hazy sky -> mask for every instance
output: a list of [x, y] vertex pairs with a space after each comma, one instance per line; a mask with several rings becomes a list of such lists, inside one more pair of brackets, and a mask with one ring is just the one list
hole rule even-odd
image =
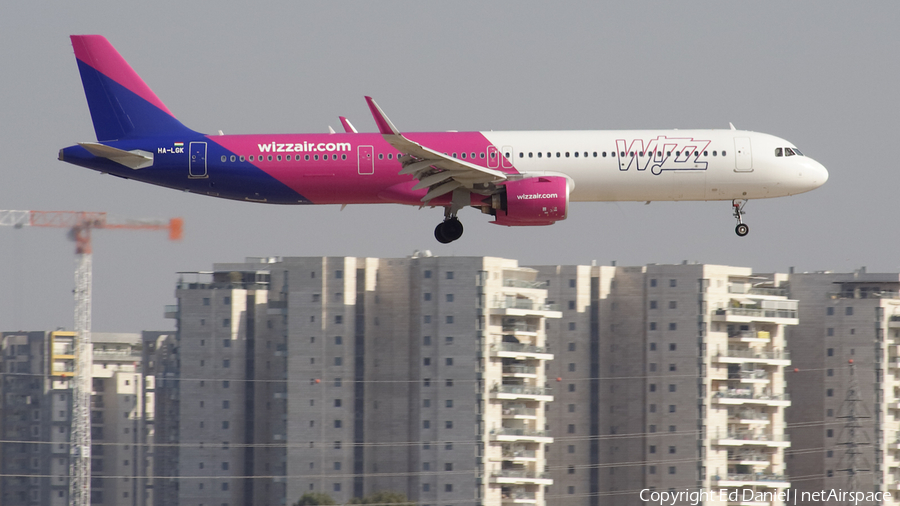
[[[214, 262], [237, 262], [248, 256], [406, 256], [420, 248], [438, 255], [492, 255], [519, 259], [522, 264], [617, 263], [621, 265], [691, 261], [753, 267], [756, 271], [847, 271], [866, 265], [869, 271], [900, 271], [898, 231], [892, 225], [898, 200], [897, 145], [900, 71], [900, 2], [455, 2], [225, 2], [5, 2], [0, 9], [0, 209], [105, 211], [120, 217], [184, 217], [185, 240], [170, 244], [163, 233], [100, 231], [94, 234], [94, 331], [132, 331], [173, 328], [173, 321], [163, 319], [163, 305], [174, 303], [176, 271], [209, 270]], [[568, 220], [549, 227], [502, 228], [470, 208], [460, 212], [466, 235], [452, 245], [439, 245], [432, 236], [442, 211], [395, 206], [271, 206], [220, 200], [118, 179], [57, 161], [58, 149], [95, 137], [68, 35], [104, 34], [183, 124], [201, 132], [252, 133], [325, 132], [346, 114], [360, 131], [376, 131], [362, 96], [372, 95], [402, 131], [672, 128], [736, 128], [766, 132], [789, 140], [829, 169], [829, 183], [811, 193], [780, 199], [751, 201], [746, 208], [750, 235], [737, 238], [729, 202], [637, 203], [582, 203], [571, 206]], [[0, 330], [72, 328], [74, 249], [62, 230], [0, 228]]]

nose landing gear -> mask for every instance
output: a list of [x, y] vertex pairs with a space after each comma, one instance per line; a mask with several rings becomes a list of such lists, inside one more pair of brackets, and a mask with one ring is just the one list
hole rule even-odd
[[743, 209], [747, 202], [747, 200], [741, 199], [735, 199], [732, 201], [733, 211], [733, 215], [738, 222], [737, 226], [735, 227], [735, 231], [738, 236], [743, 237], [747, 235], [749, 231], [749, 226], [743, 223], [742, 216], [744, 213]]

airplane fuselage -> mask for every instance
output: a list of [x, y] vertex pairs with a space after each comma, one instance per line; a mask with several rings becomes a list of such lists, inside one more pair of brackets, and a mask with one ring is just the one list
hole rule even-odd
[[[406, 133], [406, 137], [452, 157], [506, 173], [511, 178], [547, 175], [564, 176], [572, 182], [570, 201], [660, 201], [756, 199], [789, 196], [817, 188], [828, 176], [817, 162], [805, 156], [774, 156], [778, 148], [793, 147], [788, 141], [766, 134], [735, 130], [634, 130], [630, 131], [525, 131]], [[106, 173], [181, 190], [230, 199], [281, 204], [358, 204], [393, 203], [420, 205], [426, 190], [410, 191], [416, 181], [412, 176], [399, 174], [402, 155], [378, 133], [234, 135], [158, 138], [103, 143], [127, 151], [139, 150], [153, 155], [153, 165], [134, 169], [92, 154], [79, 145], [63, 149], [60, 154], [62, 160]]]
[[458, 239], [464, 231], [456, 212], [470, 205], [495, 218], [493, 223], [506, 226], [542, 226], [566, 219], [571, 201], [645, 201], [732, 200], [738, 235], [746, 235], [749, 230], [740, 217], [746, 200], [787, 196], [812, 190], [827, 181], [828, 171], [784, 140], [767, 134], [734, 130], [520, 131], [401, 133], [370, 96], [365, 98], [380, 133], [360, 133], [342, 116], [343, 134], [204, 135], [182, 125], [105, 38], [95, 35], [76, 35], [71, 38], [98, 142], [83, 142], [59, 151], [60, 160], [121, 177], [214, 197], [274, 204], [360, 204], [393, 203], [444, 208], [444, 220], [435, 228], [435, 237], [444, 244]]

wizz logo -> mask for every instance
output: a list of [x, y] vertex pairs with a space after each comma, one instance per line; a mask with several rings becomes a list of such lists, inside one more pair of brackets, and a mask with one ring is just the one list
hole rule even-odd
[[645, 141], [641, 139], [632, 140], [629, 145], [623, 138], [616, 141], [616, 155], [619, 160], [619, 167], [620, 171], [626, 171], [634, 167], [639, 171], [643, 171], [649, 168], [652, 174], [659, 175], [665, 170], [706, 170], [708, 165], [706, 158], [706, 150], [711, 141], [707, 140], [696, 140], [692, 138], [669, 138], [665, 136], [660, 136], [655, 139]]

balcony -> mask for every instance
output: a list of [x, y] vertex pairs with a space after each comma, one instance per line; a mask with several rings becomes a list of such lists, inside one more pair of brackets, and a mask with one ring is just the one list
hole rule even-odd
[[528, 462], [536, 460], [536, 450], [518, 449], [510, 449], [512, 450], [503, 449], [502, 456], [503, 460]]
[[763, 466], [771, 465], [771, 460], [772, 454], [769, 454], [757, 452], [733, 452], [729, 451], [727, 459], [729, 464], [740, 465]]
[[891, 315], [888, 322], [889, 328], [900, 328], [900, 315]]
[[748, 287], [744, 284], [739, 283], [735, 284], [731, 283], [728, 287], [728, 293], [733, 294], [738, 294], [757, 295], [783, 298], [788, 296], [788, 290], [783, 288], [765, 287]]
[[771, 488], [790, 488], [790, 483], [786, 475], [757, 473], [753, 474], [729, 474], [722, 477], [716, 476], [712, 479], [715, 486], [726, 488], [733, 487], [742, 487], [755, 486]]
[[560, 306], [556, 304], [547, 304], [535, 302], [530, 299], [521, 298], [509, 299], [495, 300], [491, 307], [491, 313], [496, 315], [513, 316], [538, 316], [548, 318], [561, 318], [562, 314], [560, 310]]
[[537, 504], [536, 494], [535, 492], [525, 491], [514, 491], [510, 493], [503, 493], [501, 496], [501, 504], [505, 505], [524, 504]]
[[141, 350], [99, 350], [95, 349], [93, 352], [93, 361], [124, 361], [128, 362], [141, 361]]
[[493, 471], [491, 475], [491, 482], [499, 484], [521, 484], [544, 485], [548, 486], [554, 484], [548, 473], [538, 473], [530, 471], [520, 470], [500, 470], [498, 471]]
[[519, 343], [499, 342], [491, 345], [490, 352], [491, 356], [502, 358], [509, 358], [523, 360], [527, 359], [552, 360], [553, 356], [546, 347], [537, 346], [529, 344]]
[[524, 399], [528, 400], [552, 402], [553, 398], [551, 389], [543, 387], [519, 385], [500, 385], [491, 388], [491, 398], [495, 399], [504, 400]]
[[729, 390], [716, 392], [713, 395], [713, 402], [718, 404], [729, 405], [752, 404], [786, 407], [792, 405], [788, 394], [762, 394], [756, 393], [749, 389], [727, 389]]
[[553, 439], [547, 431], [516, 428], [501, 427], [501, 428], [491, 430], [490, 435], [490, 440], [498, 442], [514, 442], [518, 441], [542, 443], [552, 443]]
[[503, 286], [506, 287], [518, 288], [535, 289], [544, 289], [548, 286], [546, 282], [536, 281], [532, 281], [516, 279], [511, 279], [507, 278], [503, 280]]
[[723, 431], [711, 436], [712, 444], [720, 446], [760, 446], [782, 448], [786, 448], [792, 446], [787, 435], [775, 435], [762, 433], [748, 432], [727, 432]]
[[537, 376], [537, 369], [535, 366], [517, 365], [505, 365], [502, 369], [502, 375], [512, 377], [533, 378]]
[[771, 341], [771, 334], [767, 331], [741, 331], [729, 333], [728, 338], [736, 341], [754, 343], [767, 343]]
[[537, 416], [537, 410], [534, 408], [529, 408], [522, 406], [518, 406], [514, 407], [502, 407], [502, 418], [517, 419], [535, 419]]
[[799, 323], [797, 310], [789, 309], [768, 309], [739, 307], [737, 308], [728, 308], [718, 309], [713, 313], [712, 321], [739, 323], [749, 323], [758, 321], [789, 325], [796, 325]]
[[502, 330], [504, 334], [523, 335], [527, 335], [531, 336], [536, 335], [539, 329], [539, 326], [534, 324], [529, 324], [519, 321], [512, 322], [504, 322], [502, 326]]
[[728, 374], [728, 380], [738, 380], [742, 383], [763, 384], [771, 382], [769, 372], [764, 370], [747, 370]]
[[738, 349], [730, 348], [723, 351], [717, 351], [713, 359], [719, 363], [733, 363], [737, 364], [744, 363], [757, 363], [769, 365], [779, 365], [786, 366], [790, 365], [790, 353], [787, 351], [772, 351], [749, 349]]

